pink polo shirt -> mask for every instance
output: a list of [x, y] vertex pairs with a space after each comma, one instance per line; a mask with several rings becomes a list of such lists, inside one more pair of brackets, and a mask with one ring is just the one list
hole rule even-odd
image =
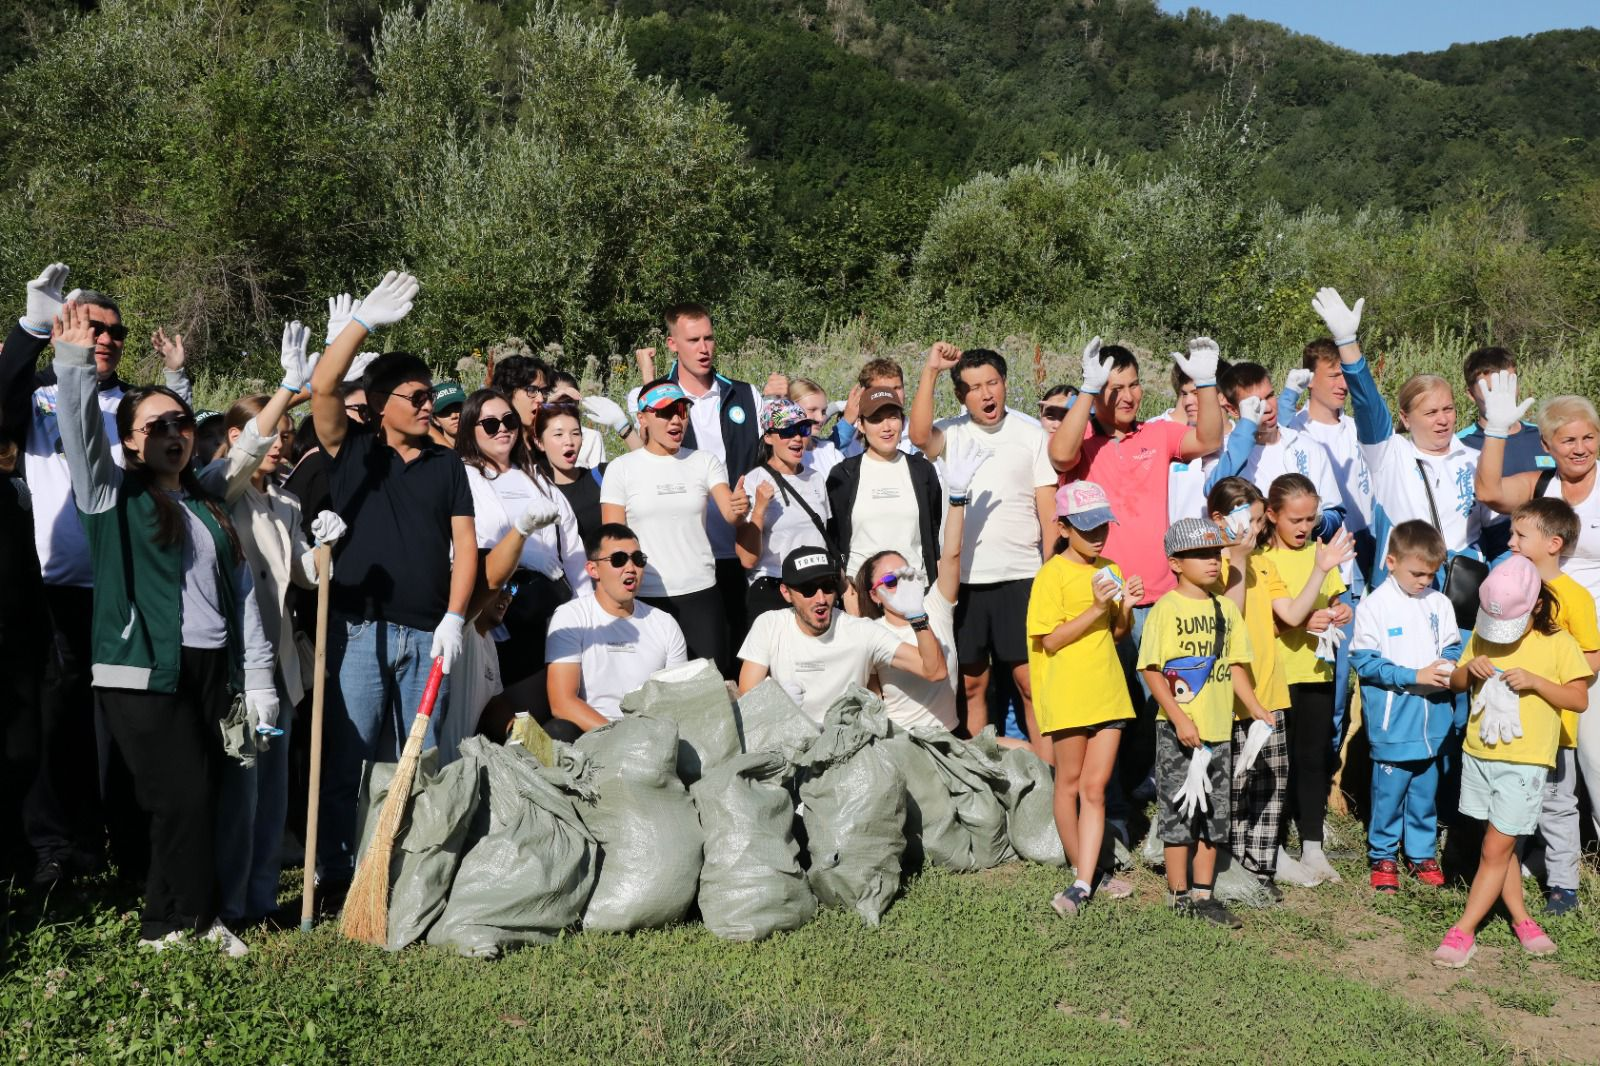
[[1086, 433], [1077, 464], [1062, 480], [1092, 480], [1104, 489], [1116, 517], [1102, 555], [1116, 562], [1125, 574], [1138, 574], [1144, 582], [1145, 595], [1138, 606], [1149, 605], [1177, 584], [1168, 564], [1162, 539], [1168, 527], [1168, 464], [1180, 458], [1180, 446], [1190, 427], [1174, 421], [1145, 421], [1120, 440], [1097, 432], [1092, 422]]

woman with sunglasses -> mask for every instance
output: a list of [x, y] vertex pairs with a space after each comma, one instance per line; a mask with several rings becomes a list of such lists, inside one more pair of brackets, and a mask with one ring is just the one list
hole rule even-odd
[[467, 398], [456, 448], [465, 464], [473, 498], [479, 549], [487, 552], [485, 567], [488, 588], [497, 590], [510, 584], [515, 586], [513, 602], [507, 610], [503, 633], [497, 637], [502, 682], [507, 686], [542, 673], [545, 665], [545, 637], [551, 615], [559, 606], [590, 587], [581, 539], [573, 512], [563, 496], [535, 467], [519, 418], [508, 397], [494, 389], [480, 389]]
[[828, 524], [830, 513], [823, 473], [807, 462], [807, 448], [815, 433], [815, 422], [794, 401], [770, 397], [764, 402], [760, 419], [762, 436], [757, 455], [758, 465], [745, 477], [745, 488], [752, 497], [751, 518], [738, 529], [735, 547], [750, 579], [746, 610], [752, 619], [769, 610], [785, 609], [788, 605], [779, 591], [782, 561], [789, 551], [804, 543], [829, 543]]
[[157, 951], [190, 933], [201, 933], [234, 957], [248, 948], [218, 919], [214, 816], [223, 746], [219, 728], [240, 690], [251, 723], [270, 722], [277, 714], [272, 645], [262, 627], [250, 570], [243, 566], [238, 537], [223, 505], [204, 491], [190, 467], [195, 421], [188, 404], [164, 386], [129, 389], [118, 405], [116, 423], [126, 469], [118, 467], [98, 409], [92, 321], [84, 307], [68, 301], [54, 321], [59, 424], [77, 506], [89, 545], [95, 581], [91, 645], [97, 703], [130, 771], [138, 804], [149, 815], [150, 857], [139, 943]]
[[1047, 436], [1052, 435], [1066, 416], [1067, 412], [1078, 396], [1078, 388], [1065, 383], [1052, 386], [1046, 390], [1039, 402], [1039, 422]]
[[730, 489], [725, 466], [712, 452], [682, 447], [689, 416], [689, 399], [670, 377], [646, 383], [637, 401], [640, 429], [645, 445], [609, 463], [601, 485], [602, 522], [625, 524], [634, 530], [649, 561], [638, 598], [670, 614], [682, 628], [691, 658], [711, 658], [726, 678], [734, 674], [727, 614], [716, 585], [716, 561], [706, 529], [706, 504], [713, 502], [724, 520], [735, 528], [744, 522], [750, 507], [743, 480]]

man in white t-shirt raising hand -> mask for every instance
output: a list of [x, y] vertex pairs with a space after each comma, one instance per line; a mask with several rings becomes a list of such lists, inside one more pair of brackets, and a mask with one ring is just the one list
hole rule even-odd
[[553, 716], [585, 732], [621, 718], [620, 699], [644, 684], [655, 671], [687, 661], [685, 637], [673, 617], [636, 599], [648, 562], [633, 531], [619, 522], [600, 525], [586, 542], [586, 570], [593, 583], [592, 592], [573, 599], [557, 608], [551, 619], [546, 640], [547, 692]]
[[824, 547], [804, 546], [791, 551], [783, 561], [781, 593], [793, 610], [767, 612], [756, 619], [740, 650], [739, 692], [749, 692], [770, 675], [790, 694], [807, 717], [820, 726], [827, 708], [853, 685], [865, 686], [875, 668], [891, 666], [935, 683], [948, 677], [943, 653], [929, 625], [921, 583], [909, 567], [897, 574], [897, 586], [885, 594], [895, 611], [909, 620], [916, 634], [916, 646], [905, 644], [877, 623], [837, 611], [842, 578]]
[[[961, 555], [961, 581], [955, 616], [956, 642], [967, 705], [967, 731], [975, 737], [990, 722], [986, 696], [992, 663], [1008, 669], [1021, 699], [1029, 737], [1036, 751], [1048, 761], [1052, 752], [1035, 724], [1027, 659], [1026, 617], [1033, 576], [1053, 551], [1055, 540], [1054, 495], [1059, 480], [1048, 456], [1048, 439], [1039, 424], [1007, 414], [1006, 360], [997, 353], [983, 348], [962, 352], [947, 342], [938, 342], [929, 351], [910, 414], [910, 439], [930, 459], [940, 459], [952, 440], [994, 453], [960, 494], [967, 507]], [[963, 415], [934, 422], [934, 404], [939, 374], [949, 369]], [[951, 497], [958, 494], [945, 476]]]

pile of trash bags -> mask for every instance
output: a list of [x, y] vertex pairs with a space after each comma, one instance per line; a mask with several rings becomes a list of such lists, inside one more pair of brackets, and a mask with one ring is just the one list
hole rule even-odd
[[[858, 687], [829, 708], [820, 731], [771, 679], [736, 700], [711, 663], [698, 661], [660, 673], [622, 701], [624, 717], [569, 744], [551, 744], [542, 760], [526, 747], [472, 737], [461, 742], [456, 760], [440, 768], [435, 752], [423, 756], [392, 864], [388, 946], [393, 951], [420, 940], [483, 959], [574, 930], [627, 932], [697, 919], [718, 937], [749, 942], [808, 923], [820, 905], [850, 910], [875, 927], [900, 892], [904, 876], [927, 864], [961, 872], [983, 870], [1017, 858], [1065, 866], [1053, 819], [1052, 771], [1029, 750], [1000, 748], [990, 732], [970, 743], [945, 732], [909, 732], [890, 722], [878, 697]], [[386, 795], [393, 764], [377, 764], [368, 770], [366, 823], [373, 823]]]

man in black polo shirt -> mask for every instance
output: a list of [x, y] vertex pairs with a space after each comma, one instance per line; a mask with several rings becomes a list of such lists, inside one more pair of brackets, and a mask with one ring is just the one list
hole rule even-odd
[[[447, 674], [462, 649], [465, 610], [475, 582], [478, 558], [471, 494], [460, 458], [431, 441], [428, 431], [433, 400], [430, 371], [417, 356], [393, 352], [380, 356], [368, 367], [364, 385], [373, 422], [368, 430], [348, 419], [338, 388], [345, 373], [371, 329], [400, 321], [409, 311], [419, 286], [412, 276], [391, 272], [369, 295], [318, 362], [312, 378], [312, 413], [320, 442], [328, 454], [331, 506], [349, 526], [334, 558], [328, 649], [328, 750], [322, 778], [319, 859], [324, 880], [336, 886], [351, 878], [355, 854], [355, 812], [363, 761], [396, 759], [415, 716], [433, 659], [442, 657]], [[441, 690], [436, 707], [447, 707], [447, 691]]]

